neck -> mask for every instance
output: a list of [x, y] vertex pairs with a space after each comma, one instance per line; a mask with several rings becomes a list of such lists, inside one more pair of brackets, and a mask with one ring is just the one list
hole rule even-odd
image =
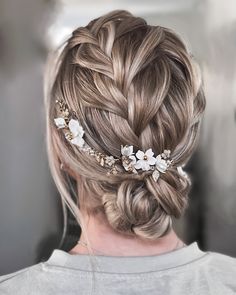
[[[103, 253], [103, 255], [116, 256], [143, 256], [163, 254], [177, 249], [183, 246], [184, 244], [177, 236], [173, 229], [166, 235], [162, 237], [155, 241], [142, 240], [135, 236], [127, 236], [121, 233], [115, 232], [108, 223], [105, 218], [98, 215], [94, 216], [85, 216], [83, 213], [83, 219], [85, 220], [87, 236], [88, 236], [92, 248], [93, 248], [95, 255], [99, 253]], [[79, 254], [88, 254], [88, 251], [86, 247], [78, 243], [74, 248], [69, 251], [69, 253], [74, 255]], [[85, 236], [82, 231], [79, 241], [86, 242]]]

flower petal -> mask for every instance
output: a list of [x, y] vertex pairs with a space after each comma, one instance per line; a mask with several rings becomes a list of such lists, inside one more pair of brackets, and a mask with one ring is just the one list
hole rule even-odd
[[126, 146], [121, 146], [121, 154], [127, 156], [129, 156], [133, 154], [133, 146], [132, 146], [124, 145]]
[[133, 153], [133, 146], [128, 146], [128, 156], [132, 155]]
[[149, 160], [147, 161], [149, 165], [154, 165], [156, 162], [156, 158], [155, 157], [151, 157], [147, 159]]
[[134, 165], [136, 162], [137, 161], [135, 156], [134, 155], [130, 155], [132, 156], [128, 156], [130, 157], [128, 158], [132, 160], [131, 164]]
[[55, 117], [54, 121], [56, 125], [58, 128], [62, 128], [66, 127], [66, 123], [64, 118], [60, 117], [56, 118]]
[[150, 147], [145, 153], [145, 154], [147, 157], [151, 157], [155, 154], [154, 153]]
[[139, 149], [136, 153], [136, 157], [141, 160], [142, 159], [143, 161], [144, 156], [144, 152], [140, 150]]
[[142, 164], [143, 160], [138, 160], [134, 165], [135, 168], [137, 169], [141, 169], [142, 168]]
[[71, 119], [69, 122], [68, 126], [74, 137], [75, 137], [79, 135], [81, 136], [79, 137], [82, 137], [84, 133], [84, 131], [82, 127], [78, 121], [79, 120]]
[[160, 172], [164, 173], [168, 167], [168, 165], [166, 161], [162, 159], [162, 160], [157, 161], [156, 163], [156, 167]]
[[161, 155], [157, 155], [159, 156], [156, 156], [156, 161], [158, 162], [162, 160], [162, 159]]
[[171, 151], [166, 149], [165, 149], [163, 153], [168, 157], [170, 156]]
[[142, 164], [142, 170], [147, 171], [150, 169], [150, 166], [147, 161], [144, 160]]
[[80, 147], [83, 147], [84, 143], [84, 139], [82, 137], [78, 136], [74, 138], [71, 140], [71, 143]]

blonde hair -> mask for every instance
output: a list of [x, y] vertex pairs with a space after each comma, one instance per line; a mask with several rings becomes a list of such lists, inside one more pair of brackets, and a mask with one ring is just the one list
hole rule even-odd
[[[67, 205], [86, 234], [80, 210], [85, 210], [90, 214], [102, 213], [112, 227], [116, 231], [143, 239], [155, 240], [167, 234], [172, 226], [172, 217], [179, 218], [187, 206], [191, 180], [179, 174], [176, 167], [186, 165], [197, 145], [201, 117], [205, 107], [205, 99], [199, 67], [181, 38], [172, 30], [159, 26], [148, 25], [144, 19], [123, 10], [116, 10], [91, 21], [87, 26], [77, 28], [61, 47], [49, 56], [48, 71], [45, 77], [45, 101], [47, 124], [47, 144], [49, 161], [51, 172], [63, 200], [63, 204]], [[144, 151], [150, 147], [156, 155], [166, 149], [170, 150], [174, 165], [155, 182], [149, 173], [112, 175], [106, 176], [107, 168], [103, 167], [91, 156], [82, 152], [68, 141], [58, 130], [53, 121], [56, 116], [55, 99], [64, 100], [75, 113], [85, 131], [85, 141], [96, 150], [116, 157], [120, 157], [120, 146], [127, 144]], [[80, 179], [79, 186], [79, 193], [75, 202], [72, 197], [68, 175], [76, 180]], [[60, 169], [61, 162], [67, 167], [67, 172]]]

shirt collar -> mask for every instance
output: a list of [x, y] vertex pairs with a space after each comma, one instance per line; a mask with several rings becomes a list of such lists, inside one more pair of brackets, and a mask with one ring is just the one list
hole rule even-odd
[[[142, 256], [110, 256], [98, 255], [92, 256], [85, 254], [78, 254], [74, 255], [68, 253], [63, 250], [58, 249], [54, 249], [51, 255], [47, 261], [44, 262], [48, 265], [64, 267], [67, 268], [71, 268], [83, 271], [92, 271], [111, 273], [137, 273], [157, 271], [173, 268], [186, 264], [187, 264], [199, 259], [207, 254], [199, 249], [197, 242], [192, 243], [182, 248], [166, 253], [158, 255]], [[93, 264], [91, 267], [91, 262]]]

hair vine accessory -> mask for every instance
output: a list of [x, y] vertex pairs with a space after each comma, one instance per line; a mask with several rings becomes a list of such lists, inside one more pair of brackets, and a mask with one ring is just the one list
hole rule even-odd
[[122, 164], [126, 171], [134, 173], [138, 173], [137, 170], [141, 169], [144, 171], [153, 170], [152, 176], [155, 181], [157, 181], [160, 175], [160, 172], [165, 174], [165, 172], [171, 164], [173, 160], [170, 160], [170, 155], [171, 151], [169, 150], [165, 150], [160, 154], [154, 158], [154, 154], [151, 148], [150, 148], [144, 152], [140, 150], [137, 151], [135, 155], [134, 154], [133, 150], [133, 146], [129, 146], [127, 145], [123, 146], [122, 144], [121, 149], [122, 159]]
[[107, 172], [107, 175], [114, 174], [114, 175], [119, 172], [116, 166], [116, 162], [121, 162], [123, 167], [128, 173], [132, 173], [136, 174], [139, 172], [137, 170], [147, 171], [152, 170], [152, 176], [155, 182], [157, 181], [160, 176], [160, 173], [165, 173], [168, 168], [172, 164], [173, 160], [170, 159], [170, 155], [171, 151], [166, 149], [160, 154], [154, 157], [154, 153], [151, 148], [150, 148], [145, 151], [139, 150], [135, 153], [134, 153], [132, 145], [121, 145], [121, 157], [117, 158], [104, 154], [93, 149], [86, 143], [83, 137], [84, 135], [84, 129], [76, 118], [75, 112], [70, 112], [65, 102], [63, 101], [56, 100], [56, 105], [57, 103], [59, 113], [59, 117], [54, 118], [54, 122], [58, 129], [62, 129], [65, 130], [65, 138], [69, 141], [74, 145], [78, 146], [79, 149], [86, 152], [90, 155], [94, 156], [101, 166], [108, 167], [111, 169]]

